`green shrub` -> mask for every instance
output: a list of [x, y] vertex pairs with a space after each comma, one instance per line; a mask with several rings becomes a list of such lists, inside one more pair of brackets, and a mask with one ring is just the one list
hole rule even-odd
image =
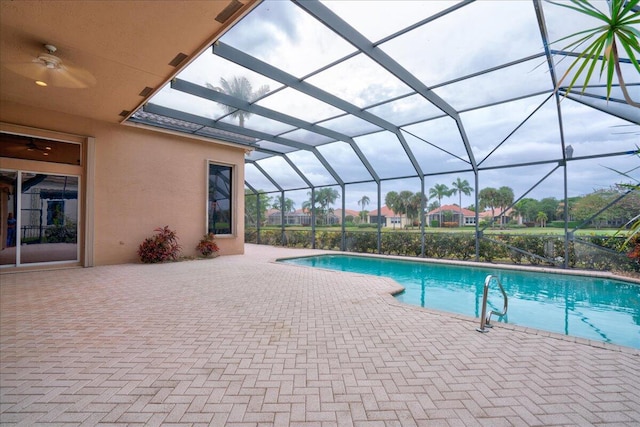
[[463, 260], [468, 260], [475, 256], [475, 239], [473, 235], [457, 234], [451, 236], [450, 243], [450, 247], [449, 254], [453, 257]]
[[285, 233], [286, 242], [286, 246], [290, 247], [301, 248], [311, 248], [311, 231], [294, 230], [290, 230]]
[[362, 223], [357, 225], [357, 228], [366, 228], [377, 229], [378, 224]]
[[416, 233], [403, 233], [386, 233], [382, 234], [381, 248], [381, 252], [385, 254], [408, 256], [419, 256], [421, 252], [421, 247], [420, 234]]
[[346, 232], [346, 250], [359, 253], [373, 253], [377, 252], [377, 232], [361, 231], [355, 232]]
[[246, 227], [245, 230], [245, 242], [248, 243], [252, 243], [257, 244], [258, 242], [257, 238], [258, 234], [257, 232], [257, 228], [253, 227]]
[[333, 231], [322, 231], [320, 232], [316, 232], [316, 249], [335, 250], [341, 250], [341, 243], [342, 233]]
[[77, 226], [75, 222], [67, 218], [66, 220], [66, 224], [62, 225], [56, 225], [46, 229], [45, 233], [46, 243], [77, 243]]

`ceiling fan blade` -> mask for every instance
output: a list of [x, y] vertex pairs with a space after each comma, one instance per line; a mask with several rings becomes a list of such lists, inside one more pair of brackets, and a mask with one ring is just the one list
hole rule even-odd
[[48, 68], [37, 60], [33, 62], [6, 64], [6, 68], [24, 77], [37, 81], [42, 81], [53, 87], [72, 88], [86, 88], [96, 84], [96, 79], [91, 73], [83, 69], [62, 64], [57, 68]]
[[84, 85], [76, 87], [85, 87], [83, 88], [94, 86], [97, 82], [96, 78], [88, 71], [84, 69], [71, 65], [65, 64], [60, 67], [67, 73], [69, 79], [73, 79], [74, 84], [81, 85]]

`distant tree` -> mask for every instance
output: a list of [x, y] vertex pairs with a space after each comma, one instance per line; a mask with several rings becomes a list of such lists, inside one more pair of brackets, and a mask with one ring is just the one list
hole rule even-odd
[[[263, 190], [258, 190], [259, 192], [257, 196], [250, 189], [245, 189], [245, 224], [252, 226], [255, 226], [259, 220], [262, 225], [266, 218], [266, 212], [271, 203], [271, 198], [267, 194], [260, 192]], [[260, 208], [258, 211], [258, 199], [259, 201]]]
[[[316, 216], [316, 222], [319, 217], [324, 218], [325, 225], [327, 223], [328, 215], [333, 212], [331, 205], [338, 199], [341, 197], [338, 191], [330, 187], [324, 187], [313, 192], [309, 191], [307, 194], [310, 199], [302, 203], [302, 209], [307, 212], [313, 212]], [[311, 200], [313, 194], [314, 200]]]
[[545, 227], [546, 225], [546, 221], [548, 220], [547, 216], [545, 212], [539, 211], [536, 217], [536, 223], [537, 221], [540, 225], [540, 227]]
[[366, 195], [365, 195], [360, 199], [358, 201], [358, 205], [362, 206], [361, 207], [360, 218], [364, 221], [366, 217], [365, 214], [365, 208], [370, 202], [370, 198]]
[[627, 222], [631, 220], [639, 214], [640, 214], [640, 184], [617, 184], [614, 188], [617, 196], [630, 190], [630, 193], [616, 203], [613, 207], [613, 211], [615, 216]]
[[[391, 209], [395, 216], [402, 211], [402, 201], [398, 193], [394, 191], [391, 191], [386, 194], [385, 199], [385, 205], [390, 209]], [[393, 226], [395, 230], [395, 223], [394, 221]]]
[[401, 216], [404, 215], [408, 218], [408, 212], [410, 208], [411, 199], [414, 195], [413, 191], [403, 190], [398, 195], [400, 212], [398, 212]]
[[530, 198], [523, 198], [516, 203], [513, 207], [511, 214], [512, 218], [516, 219], [520, 217], [523, 223], [531, 222], [535, 220], [535, 216], [537, 215], [539, 202], [537, 200]]
[[500, 209], [501, 212], [500, 217], [500, 226], [503, 227], [503, 220], [505, 213], [506, 208], [510, 206], [513, 202], [514, 198], [514, 194], [512, 188], [505, 186], [501, 186], [497, 191], [497, 197], [496, 201], [497, 205]]
[[540, 200], [539, 210], [543, 211], [547, 216], [548, 220], [553, 220], [557, 219], [556, 214], [558, 210], [559, 202], [556, 198], [552, 197], [548, 197]]
[[519, 213], [523, 218], [523, 222], [534, 222], [538, 212], [542, 209], [539, 201], [532, 198], [523, 198], [516, 204], [516, 208]]
[[495, 212], [495, 208], [499, 205], [498, 194], [498, 190], [492, 187], [488, 187], [481, 190], [478, 195], [479, 201], [479, 207], [482, 211], [488, 208], [492, 211], [492, 227], [494, 224]]
[[[438, 205], [442, 207], [441, 201], [443, 197], [449, 197], [451, 194], [451, 190], [444, 184], [436, 184], [429, 190], [429, 197], [438, 199]], [[442, 211], [440, 211], [440, 217], [439, 226], [442, 227]]]
[[311, 214], [315, 212], [317, 215], [317, 207], [313, 206], [311, 199], [310, 199], [303, 202], [301, 208], [303, 212]]
[[522, 209], [522, 205], [518, 202], [513, 207], [511, 211], [511, 216], [513, 220], [516, 220], [521, 217], [524, 222], [524, 217]]
[[451, 192], [453, 196], [454, 195], [458, 194], [459, 198], [460, 216], [460, 226], [464, 226], [464, 217], [462, 209], [462, 204], [461, 202], [462, 194], [469, 196], [474, 189], [470, 185], [466, 179], [462, 180], [458, 177], [452, 184]]
[[292, 199], [288, 198], [284, 198], [284, 208], [281, 208], [281, 197], [276, 197], [272, 205], [272, 208], [286, 213], [293, 212], [295, 209], [295, 203]]
[[420, 216], [422, 208], [422, 203], [424, 199], [425, 204], [427, 200], [423, 193], [417, 192], [410, 197], [406, 212], [407, 216], [410, 220], [412, 225]]
[[[251, 83], [246, 77], [242, 76], [238, 77], [236, 76], [229, 81], [223, 78], [220, 79], [220, 86], [218, 87], [206, 82], [206, 85], [209, 88], [244, 101], [252, 102], [268, 93], [270, 89], [268, 85], [264, 85], [254, 92]], [[239, 120], [239, 126], [244, 128], [245, 119], [248, 119], [251, 115], [251, 113], [221, 103], [226, 113]]]
[[332, 206], [340, 197], [339, 193], [335, 188], [326, 187], [316, 191], [316, 197], [318, 202], [325, 217], [325, 224], [327, 221], [327, 215], [334, 212]]
[[610, 212], [604, 211], [595, 217], [592, 216], [601, 210], [612, 201], [615, 195], [609, 192], [602, 191], [598, 191], [583, 197], [575, 203], [572, 209], [572, 216], [578, 221], [583, 222], [592, 217], [591, 222], [598, 229], [602, 224], [608, 220]]

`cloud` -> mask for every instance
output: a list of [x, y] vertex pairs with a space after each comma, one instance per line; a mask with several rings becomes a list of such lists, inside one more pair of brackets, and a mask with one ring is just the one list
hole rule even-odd
[[245, 52], [269, 52], [273, 47], [273, 39], [277, 40], [281, 43], [292, 43], [300, 37], [299, 27], [296, 23], [297, 8], [289, 2], [267, 0], [262, 3], [224, 35], [221, 40]]
[[[437, 117], [443, 113], [420, 95], [403, 96], [412, 90], [362, 53], [340, 64], [333, 63], [355, 51], [353, 46], [290, 1], [264, 1], [222, 37], [222, 41], [301, 79], [313, 72], [319, 71], [306, 81], [398, 126], [425, 174], [443, 173], [425, 178], [426, 190], [436, 183], [450, 184], [459, 176], [476, 186], [466, 149], [457, 123], [451, 117]], [[561, 122], [555, 97], [545, 101], [554, 88], [544, 56], [529, 61], [436, 88], [434, 92], [461, 113], [460, 118], [477, 162], [496, 149], [482, 166], [496, 166], [562, 158], [561, 123], [565, 144], [574, 147], [574, 157], [597, 155], [633, 150], [639, 143], [638, 133], [640, 126], [565, 98], [560, 104]], [[544, 51], [532, 1], [473, 2], [378, 46], [428, 87]], [[257, 104], [353, 137], [382, 179], [416, 173], [395, 134], [289, 87], [265, 98]], [[450, 2], [392, 2], [336, 1], [323, 3], [373, 42], [454, 5]], [[616, 156], [568, 163], [567, 170], [569, 195], [582, 195], [620, 179], [606, 167], [627, 170], [640, 162], [632, 156]], [[246, 75], [255, 87], [267, 83], [274, 91], [280, 84], [207, 52], [180, 75], [201, 85], [231, 76]], [[479, 188], [509, 185], [520, 196], [558, 164], [552, 164], [480, 171]], [[345, 182], [371, 179], [365, 168], [347, 143], [337, 142], [317, 147]], [[567, 9], [542, 2], [551, 41], [583, 28], [586, 20]], [[157, 97], [163, 104], [213, 118], [221, 111], [218, 105], [163, 90]], [[326, 169], [312, 153], [303, 151], [287, 154], [314, 185], [336, 184]], [[256, 115], [247, 121], [247, 126], [315, 145], [327, 139], [301, 130], [285, 135], [290, 127]], [[564, 168], [560, 168], [530, 193], [530, 197], [564, 197]], [[273, 178], [285, 188], [296, 188], [300, 180], [278, 161], [259, 160]], [[366, 190], [373, 204], [378, 192], [375, 183], [347, 185], [347, 208], [358, 210], [357, 202]], [[419, 178], [382, 182], [382, 200], [387, 191], [419, 191]], [[255, 187], [274, 188], [264, 177], [248, 166], [247, 181]], [[631, 81], [640, 82], [640, 77], [628, 66]], [[480, 107], [518, 97], [512, 102]], [[463, 198], [463, 206], [474, 202], [472, 198]], [[602, 109], [613, 106], [602, 101]], [[541, 90], [542, 95], [526, 97]], [[525, 118], [541, 106], [530, 119]]]

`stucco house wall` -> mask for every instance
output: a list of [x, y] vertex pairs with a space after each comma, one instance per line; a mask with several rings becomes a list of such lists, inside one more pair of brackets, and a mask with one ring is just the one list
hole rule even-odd
[[[139, 245], [145, 238], [154, 234], [153, 229], [167, 225], [177, 232], [184, 255], [196, 255], [195, 246], [206, 231], [206, 214], [208, 161], [233, 167], [234, 190], [233, 199], [234, 230], [232, 236], [218, 236], [217, 241], [222, 255], [244, 253], [244, 148], [189, 138], [131, 126], [102, 122], [62, 113], [28, 107], [14, 103], [1, 102], [0, 107], [0, 121], [4, 124], [31, 127], [46, 132], [50, 131], [95, 138], [94, 181], [92, 188], [84, 188], [83, 194], [93, 192], [94, 207], [93, 222], [93, 246], [94, 265], [99, 265], [138, 262], [137, 251]], [[16, 164], [15, 160], [5, 158], [0, 168]]]

